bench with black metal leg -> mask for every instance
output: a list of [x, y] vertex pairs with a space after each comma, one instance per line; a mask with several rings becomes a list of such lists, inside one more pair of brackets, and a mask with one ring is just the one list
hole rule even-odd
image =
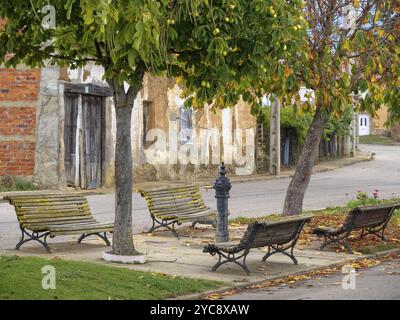
[[114, 223], [101, 223], [96, 220], [91, 213], [87, 200], [83, 195], [77, 194], [31, 194], [29, 195], [7, 195], [3, 199], [8, 200], [10, 204], [14, 206], [22, 235], [20, 240], [16, 247], [17, 251], [24, 243], [31, 241], [38, 241], [50, 253], [50, 248], [47, 243], [47, 237], [51, 238], [61, 235], [71, 235], [80, 234], [78, 241], [79, 243], [88, 236], [95, 235], [100, 237], [109, 247], [110, 243], [107, 237], [107, 232], [112, 232]]
[[311, 219], [312, 215], [299, 215], [293, 217], [283, 218], [269, 222], [254, 222], [249, 225], [243, 237], [240, 241], [214, 244], [210, 244], [203, 248], [203, 252], [213, 255], [218, 255], [218, 262], [212, 267], [212, 271], [216, 271], [220, 266], [228, 262], [232, 262], [242, 267], [247, 274], [251, 274], [246, 264], [246, 259], [251, 249], [265, 247], [269, 248], [262, 260], [264, 261], [272, 255], [276, 253], [280, 253], [289, 256], [296, 265], [298, 262], [294, 255], [294, 249], [305, 223]]

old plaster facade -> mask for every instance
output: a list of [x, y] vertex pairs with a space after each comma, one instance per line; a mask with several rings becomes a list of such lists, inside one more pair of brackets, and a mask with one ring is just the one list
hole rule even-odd
[[[0, 119], [1, 123], [0, 140], [0, 175], [10, 175], [31, 178], [43, 188], [63, 189], [68, 186], [90, 189], [102, 186], [112, 186], [114, 182], [114, 159], [116, 126], [115, 113], [111, 92], [102, 79], [103, 71], [101, 67], [89, 65], [82, 69], [72, 70], [49, 66], [40, 70], [30, 70], [23, 67], [16, 69], [0, 69]], [[256, 119], [252, 116], [248, 105], [240, 103], [233, 108], [213, 113], [208, 106], [200, 110], [184, 109], [180, 89], [175, 80], [145, 75], [143, 89], [134, 103], [131, 129], [134, 176], [135, 181], [152, 180], [163, 180], [215, 176], [217, 164], [225, 159], [232, 174], [252, 174], [254, 170], [254, 151], [253, 147]]]

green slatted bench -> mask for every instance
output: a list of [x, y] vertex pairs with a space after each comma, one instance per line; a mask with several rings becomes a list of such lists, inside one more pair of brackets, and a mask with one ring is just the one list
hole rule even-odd
[[168, 228], [177, 238], [178, 236], [174, 228], [175, 224], [179, 225], [187, 222], [191, 222], [193, 228], [197, 223], [206, 224], [212, 224], [215, 228], [215, 222], [216, 212], [206, 206], [199, 191], [199, 186], [185, 186], [148, 190], [141, 189], [135, 190], [139, 193], [146, 199], [147, 204], [152, 221], [152, 226], [148, 232], [152, 232], [159, 228]]
[[91, 235], [98, 235], [109, 247], [110, 243], [107, 237], [107, 232], [113, 232], [113, 223], [100, 223], [92, 216], [87, 199], [81, 194], [33, 194], [29, 195], [6, 195], [2, 200], [8, 200], [10, 204], [14, 206], [22, 234], [21, 239], [16, 246], [17, 251], [24, 243], [31, 241], [37, 241], [42, 244], [47, 251], [50, 252], [50, 248], [47, 243], [47, 236], [51, 238], [61, 235], [70, 235], [81, 234], [78, 240], [78, 244], [85, 238]]

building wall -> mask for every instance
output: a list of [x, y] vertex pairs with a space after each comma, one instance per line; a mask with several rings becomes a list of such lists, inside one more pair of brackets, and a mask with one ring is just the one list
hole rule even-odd
[[15, 176], [32, 177], [34, 172], [35, 160], [36, 122], [37, 105], [38, 101], [40, 81], [40, 70], [36, 69], [32, 70], [22, 66], [15, 69], [0, 68], [0, 176], [10, 175]]
[[377, 135], [386, 135], [390, 133], [390, 129], [389, 128], [385, 126], [385, 124], [388, 119], [388, 110], [386, 106], [382, 106], [378, 111], [377, 109], [377, 116], [373, 118], [372, 123], [372, 129], [371, 127], [372, 134]]
[[[216, 176], [218, 164], [223, 160], [227, 163], [231, 174], [248, 175], [254, 172], [254, 150], [246, 146], [246, 132], [248, 141], [254, 141], [256, 120], [250, 113], [250, 107], [241, 102], [232, 109], [213, 111], [209, 105], [193, 113], [193, 120], [195, 135], [194, 143], [190, 145], [182, 145], [177, 141], [179, 132], [180, 99], [181, 89], [174, 79], [170, 79], [146, 75], [143, 88], [135, 101], [132, 114], [132, 127], [131, 131], [134, 181], [163, 180], [197, 177]], [[34, 70], [11, 71], [25, 87], [16, 86], [12, 102], [10, 97], [4, 98], [9, 92], [3, 93], [1, 103], [19, 107], [12, 112], [8, 112], [6, 121], [11, 123], [10, 117], [16, 118], [14, 126], [2, 126], [0, 138], [7, 134], [10, 142], [6, 148], [13, 148], [7, 157], [26, 157], [23, 161], [12, 160], [13, 166], [24, 165], [29, 171], [18, 171], [22, 175], [34, 175], [34, 181], [44, 188], [62, 189], [66, 187], [64, 160], [64, 88], [66, 83], [106, 85], [102, 77], [104, 73], [103, 68], [93, 65], [88, 65], [82, 69], [72, 70], [55, 67], [45, 67], [40, 71]], [[110, 97], [106, 99], [105, 122], [105, 149], [103, 163], [103, 185], [112, 186], [114, 182], [114, 168], [116, 123], [113, 99]], [[148, 106], [147, 133], [153, 129], [161, 130], [165, 135], [165, 142], [162, 148], [158, 149], [158, 157], [167, 161], [150, 161], [149, 152], [154, 145], [154, 140], [144, 141], [143, 105]], [[191, 155], [198, 154], [198, 162], [191, 161]], [[241, 134], [234, 132], [235, 129], [243, 129]], [[24, 150], [19, 144], [23, 138]], [[179, 154], [175, 156], [171, 155], [175, 150]], [[0, 150], [5, 149], [0, 143]], [[213, 136], [214, 129], [218, 133]], [[25, 165], [24, 160], [30, 160]]]
[[[142, 165], [151, 163], [156, 169], [157, 178], [162, 180], [169, 179], [179, 180], [180, 179], [210, 177], [216, 176], [219, 164], [224, 160], [231, 174], [248, 175], [254, 173], [254, 137], [256, 125], [256, 118], [250, 114], [250, 106], [241, 102], [231, 109], [219, 110], [214, 110], [209, 106], [193, 111], [192, 119], [193, 127], [193, 143], [182, 144], [179, 138], [181, 129], [180, 124], [180, 113], [184, 100], [181, 96], [182, 91], [177, 82], [173, 79], [147, 76], [143, 97], [149, 105], [148, 129], [156, 129], [155, 136], [150, 135], [144, 149], [145, 159]], [[250, 141], [250, 148], [246, 143], [246, 139]]]
[[400, 124], [396, 125], [391, 128], [391, 135], [393, 139], [400, 142]]

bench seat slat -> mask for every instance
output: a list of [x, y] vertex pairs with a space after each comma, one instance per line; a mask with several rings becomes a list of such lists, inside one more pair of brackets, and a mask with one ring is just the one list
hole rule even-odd
[[39, 199], [41, 198], [33, 199], [22, 198], [20, 199], [14, 199], [10, 200], [14, 203], [11, 204], [18, 205], [30, 205], [28, 204], [36, 205], [40, 205], [41, 203], [56, 204], [60, 202], [63, 203], [87, 203], [87, 200], [83, 198], [77, 198], [79, 197], [68, 199], [67, 199], [60, 197], [56, 197], [58, 198], [52, 197], [54, 198]]
[[92, 221], [96, 220], [92, 217], [62, 217], [58, 218], [38, 219], [25, 219], [21, 220], [21, 223], [26, 224], [43, 224], [43, 225], [51, 223], [56, 222], [59, 224], [60, 224], [64, 222], [68, 223], [68, 221], [72, 222], [77, 221]]
[[178, 217], [191, 215], [199, 213], [206, 215], [207, 214], [210, 212], [215, 215], [215, 214], [216, 213], [208, 208], [204, 208], [206, 209], [202, 209], [196, 210], [196, 209], [181, 211], [170, 212], [162, 213], [157, 213], [156, 216], [160, 218], [170, 217], [174, 217], [178, 218]]
[[17, 207], [16, 212], [16, 213], [18, 217], [26, 216], [30, 216], [51, 215], [60, 215], [65, 214], [66, 216], [87, 215], [91, 215], [90, 209], [86, 208], [66, 208], [68, 209], [62, 208], [59, 209], [55, 208], [50, 208], [46, 210], [21, 210]]
[[177, 219], [182, 222], [187, 221], [191, 221], [195, 218], [210, 217], [215, 217], [215, 212], [209, 211], [208, 212], [192, 213], [194, 214], [186, 215], [179, 215], [178, 214]]
[[35, 203], [29, 203], [25, 204], [15, 203], [15, 206], [27, 211], [30, 210], [45, 210], [49, 208], [88, 208], [89, 204], [86, 202], [75, 202], [77, 203], [71, 202], [61, 202], [62, 201], [55, 203], [56, 202], [50, 203], [51, 202]]
[[45, 214], [50, 215], [60, 213], [72, 214], [77, 215], [86, 215], [84, 214], [91, 215], [90, 210], [89, 208], [77, 207], [71, 208], [73, 207], [64, 207], [58, 208], [54, 207], [36, 209], [36, 208], [30, 210], [30, 209], [23, 208], [25, 209], [17, 208], [16, 207], [16, 211], [17, 215], [21, 216], [28, 215], [40, 215], [42, 214], [47, 215]]
[[[53, 217], [62, 217], [77, 216], [77, 210], [67, 210], [69, 211], [61, 210], [63, 211], [59, 211], [39, 212], [17, 212], [17, 216], [21, 217], [21, 218], [25, 217], [29, 218], [36, 217], [40, 218]], [[91, 216], [90, 211], [79, 211], [79, 215], [82, 216]]]
[[138, 190], [138, 192], [149, 195], [149, 196], [166, 195], [177, 194], [191, 192], [196, 192], [200, 189], [196, 186], [192, 186], [188, 187], [177, 187], [160, 189], [150, 190]]
[[163, 208], [174, 207], [182, 205], [195, 205], [199, 204], [201, 205], [205, 203], [201, 200], [203, 199], [196, 198], [192, 198], [184, 201], [173, 201], [162, 203], [149, 202], [149, 206], [153, 208]]
[[202, 199], [201, 195], [194, 194], [196, 195], [191, 196], [175, 198], [171, 197], [165, 198], [160, 198], [154, 199], [156, 198], [150, 198], [148, 202], [155, 205], [159, 204], [160, 205], [172, 203], [184, 202], [195, 201], [193, 200], [202, 201]]
[[88, 215], [84, 216], [68, 216], [56, 217], [52, 217], [50, 216], [45, 218], [25, 217], [21, 217], [20, 220], [22, 222], [33, 222], [44, 223], [54, 221], [65, 221], [84, 220], [91, 220], [95, 219], [91, 216]]
[[[23, 198], [39, 198], [58, 197], [63, 197], [67, 198], [72, 197], [83, 197], [84, 199], [84, 195], [80, 193], [76, 193], [56, 192], [50, 192], [45, 194], [38, 192], [30, 192], [26, 194], [21, 193], [19, 194], [13, 194], [4, 196], [4, 198], [16, 199]], [[7, 200], [9, 199], [4, 199]]]
[[49, 230], [53, 232], [60, 231], [65, 231], [78, 230], [92, 228], [94, 229], [111, 228], [113, 227], [113, 223], [100, 223], [96, 221], [92, 222], [94, 223], [71, 224], [71, 225], [56, 224], [49, 226]]
[[71, 235], [79, 233], [79, 234], [88, 233], [113, 232], [113, 223], [106, 224], [102, 224], [96, 223], [98, 224], [78, 225], [72, 226], [67, 228], [63, 226], [61, 227], [52, 226], [50, 229], [50, 235]]
[[25, 222], [21, 223], [22, 226], [28, 229], [33, 231], [42, 230], [48, 230], [51, 226], [56, 225], [62, 225], [60, 224], [67, 226], [73, 224], [82, 224], [97, 223], [97, 222], [90, 219], [86, 219], [88, 220], [71, 220], [61, 221], [33, 222]]
[[19, 202], [35, 202], [39, 203], [45, 201], [52, 202], [56, 202], [61, 200], [66, 201], [87, 201], [86, 197], [76, 195], [76, 196], [61, 195], [53, 196], [45, 196], [40, 196], [35, 197], [27, 196], [17, 196], [9, 197], [12, 201]]
[[168, 213], [182, 212], [194, 210], [205, 210], [209, 208], [204, 205], [199, 206], [195, 205], [187, 205], [183, 206], [180, 206], [164, 208], [153, 208], [152, 211], [156, 215]]

